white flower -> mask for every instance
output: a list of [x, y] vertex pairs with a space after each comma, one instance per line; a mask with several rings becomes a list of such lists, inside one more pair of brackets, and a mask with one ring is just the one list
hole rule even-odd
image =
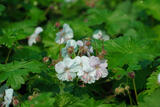
[[160, 74], [158, 74], [158, 82], [160, 85]]
[[92, 56], [91, 55], [89, 62], [91, 67], [93, 67], [96, 73], [95, 77], [96, 79], [97, 80], [101, 78], [105, 78], [108, 74], [108, 70], [106, 68], [108, 65], [106, 60], [104, 61], [100, 60], [98, 57]]
[[5, 104], [5, 107], [9, 107], [9, 106], [12, 101], [13, 93], [13, 89], [9, 88], [11, 89], [6, 89], [5, 92], [4, 101], [2, 105], [4, 106]]
[[57, 75], [58, 79], [64, 81], [71, 81], [76, 77], [77, 67], [76, 69], [77, 66], [74, 62], [74, 60], [68, 57], [66, 57], [62, 60], [64, 61], [61, 61], [55, 65], [55, 69], [58, 74]]
[[34, 44], [32, 43], [36, 43], [36, 39], [38, 36], [43, 30], [41, 27], [37, 27], [34, 32], [29, 38], [28, 41], [28, 45], [31, 46]]
[[81, 80], [82, 81], [85, 83], [86, 83], [90, 84], [95, 82], [96, 79], [95, 78], [96, 73], [92, 67], [90, 66], [89, 62], [89, 58], [85, 56], [80, 57], [78, 56], [74, 59], [77, 64], [79, 64], [78, 68], [77, 66], [78, 71], [77, 75]]
[[62, 44], [73, 38], [73, 31], [68, 24], [64, 24], [63, 27], [62, 31], [61, 31], [57, 33], [56, 34], [56, 43], [61, 44]]
[[64, 57], [68, 57], [69, 56], [68, 53], [76, 52], [77, 50], [77, 42], [74, 40], [68, 40], [66, 44], [66, 47], [64, 49], [63, 47], [61, 51], [62, 53], [63, 58]]
[[90, 44], [89, 46], [86, 45], [88, 41], [83, 41], [79, 40], [78, 39], [77, 44], [80, 48], [81, 53], [80, 51], [80, 53], [85, 54], [87, 54], [89, 57], [92, 52], [93, 54], [93, 48]]
[[110, 39], [110, 37], [100, 30], [96, 30], [93, 35], [93, 38], [98, 40], [102, 40], [106, 41]]
[[82, 47], [83, 46], [83, 42], [80, 40], [78, 40], [77, 43], [78, 46]]

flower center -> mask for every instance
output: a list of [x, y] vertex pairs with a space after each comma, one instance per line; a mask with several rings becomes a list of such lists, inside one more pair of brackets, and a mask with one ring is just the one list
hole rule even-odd
[[99, 69], [100, 67], [101, 66], [97, 65], [96, 64], [95, 69]]
[[65, 70], [65, 72], [69, 72], [70, 69], [66, 67]]

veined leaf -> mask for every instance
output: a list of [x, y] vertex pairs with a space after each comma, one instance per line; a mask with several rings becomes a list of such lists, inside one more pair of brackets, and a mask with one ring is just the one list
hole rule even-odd
[[38, 73], [41, 72], [41, 68], [43, 65], [43, 64], [37, 61], [32, 61], [28, 62], [26, 61], [20, 62], [16, 61], [11, 63], [10, 63], [3, 65], [5, 64], [0, 64], [0, 82], [2, 82], [7, 81], [7, 85], [10, 86], [15, 89], [18, 89], [22, 86], [20, 85], [25, 83], [25, 81], [24, 77], [26, 77], [30, 72], [34, 73]]

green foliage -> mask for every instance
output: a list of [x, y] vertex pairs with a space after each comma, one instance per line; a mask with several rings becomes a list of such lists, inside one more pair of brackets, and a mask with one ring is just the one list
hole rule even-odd
[[55, 40], [57, 29], [53, 26], [52, 22], [49, 22], [47, 25], [45, 30], [43, 34], [43, 41], [42, 41], [46, 50], [47, 50], [48, 56], [56, 59], [57, 57], [58, 59], [58, 55], [60, 51], [60, 45], [55, 42]]
[[155, 107], [159, 107], [160, 103], [159, 101], [160, 89], [158, 89], [154, 91], [152, 95], [146, 96], [144, 97], [143, 101], [140, 102], [139, 107], [145, 107], [143, 106], [147, 107], [151, 107], [151, 106]]
[[28, 61], [30, 62], [25, 61], [21, 62], [15, 61], [14, 62], [7, 64], [3, 65], [2, 63], [0, 66], [1, 70], [0, 68], [0, 82], [2, 82], [7, 81], [7, 85], [10, 86], [15, 89], [18, 89], [22, 86], [20, 85], [25, 83], [25, 79], [30, 72], [34, 73], [38, 73], [41, 72], [41, 67], [43, 66], [40, 62], [36, 61]]
[[131, 27], [131, 26], [133, 22], [136, 17], [136, 15], [134, 15], [134, 11], [132, 7], [133, 7], [130, 2], [125, 2], [120, 4], [119, 4], [115, 11], [111, 13], [110, 12], [110, 16], [109, 14], [106, 21], [106, 28], [109, 34], [114, 35], [122, 33], [130, 27]]
[[[157, 107], [159, 106], [159, 85], [157, 81], [157, 77], [160, 72], [160, 23], [159, 25], [160, 17], [160, 0], [80, 0], [1, 0], [0, 3], [0, 95], [4, 92], [6, 88], [13, 88], [15, 93], [13, 94], [19, 99], [21, 107], [28, 107], [32, 106], [37, 107], [85, 107], [121, 107], [130, 106], [128, 93], [129, 91], [133, 106], [136, 106], [135, 96], [132, 78], [129, 78], [128, 73], [133, 71], [135, 74], [135, 83], [138, 96], [138, 106], [148, 107], [152, 106]], [[103, 57], [107, 60], [109, 73], [107, 77], [95, 82], [94, 84], [83, 84], [82, 81], [76, 80], [72, 82], [63, 82], [58, 80], [54, 67], [54, 66], [58, 61], [62, 60], [61, 55], [61, 50], [65, 45], [60, 45], [55, 42], [56, 34], [57, 32], [61, 31], [64, 23], [69, 24], [74, 33], [74, 40], [91, 39], [91, 43], [94, 49], [94, 53], [92, 55]], [[94, 31], [100, 29], [110, 36], [110, 40], [103, 42], [99, 40], [93, 40], [92, 36]], [[38, 38], [36, 38], [36, 43], [29, 47], [27, 42], [30, 35], [32, 35], [38, 26], [43, 27], [43, 32], [39, 34]], [[32, 94], [36, 90], [39, 94], [31, 100], [27, 100], [27, 97]], [[122, 87], [123, 94], [116, 95], [116, 87]], [[128, 90], [124, 89], [126, 85], [130, 88]], [[105, 49], [106, 55], [102, 55], [102, 51], [103, 53]], [[2, 96], [0, 103], [4, 100]]]
[[30, 106], [38, 107], [42, 107], [46, 106], [49, 107], [53, 107], [53, 103], [55, 102], [55, 98], [53, 98], [51, 93], [42, 93], [40, 94], [34, 98], [30, 101], [27, 101], [25, 102], [20, 106], [25, 107], [32, 107]]
[[150, 44], [148, 47], [148, 41], [144, 40], [138, 40], [137, 37], [131, 36], [123, 36], [110, 41], [108, 41], [105, 43], [105, 47], [108, 53], [108, 59], [110, 64], [109, 66], [110, 68], [123, 67], [126, 63], [128, 66], [127, 71], [129, 72], [135, 70], [140, 69], [140, 67], [138, 63], [139, 61], [148, 60], [153, 60], [154, 56], [154, 50], [151, 50], [150, 48]]
[[158, 82], [158, 74], [160, 74], [160, 66], [159, 66], [157, 71], [153, 72], [149, 78], [148, 77], [146, 86], [147, 90], [146, 93], [150, 95], [158, 88], [160, 87], [160, 84]]
[[14, 43], [18, 41], [19, 40], [21, 40], [27, 38], [28, 35], [29, 37], [32, 33], [34, 29], [33, 27], [35, 26], [35, 23], [28, 20], [26, 20], [19, 22], [15, 23], [7, 24], [7, 26], [4, 26], [6, 27], [2, 29], [2, 34], [0, 38], [0, 44], [2, 44], [10, 48], [14, 45]]
[[107, 20], [105, 19], [109, 16], [108, 15], [109, 12], [105, 9], [91, 8], [92, 9], [88, 9], [87, 14], [88, 15], [86, 19], [87, 20], [87, 24], [90, 26], [98, 25], [102, 24]]
[[152, 15], [155, 19], [160, 20], [160, 13], [159, 15], [160, 11], [160, 1], [158, 0], [151, 0], [153, 1], [149, 0], [141, 0], [137, 2], [137, 5], [146, 10], [147, 14]]

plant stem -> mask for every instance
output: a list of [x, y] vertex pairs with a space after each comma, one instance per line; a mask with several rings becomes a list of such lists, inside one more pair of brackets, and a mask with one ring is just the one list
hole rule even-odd
[[128, 94], [131, 106], [133, 105], [131, 96], [129, 91], [128, 89]]
[[97, 44], [98, 43], [94, 40], [95, 43], [96, 55], [98, 55]]
[[10, 54], [12, 50], [12, 48], [10, 48], [6, 59], [5, 62], [5, 64], [7, 64]]
[[64, 84], [65, 83], [61, 82], [60, 89], [60, 94], [63, 94], [64, 92]]
[[136, 88], [135, 79], [131, 79], [133, 80], [133, 85], [136, 98], [137, 103], [138, 105], [138, 97]]

